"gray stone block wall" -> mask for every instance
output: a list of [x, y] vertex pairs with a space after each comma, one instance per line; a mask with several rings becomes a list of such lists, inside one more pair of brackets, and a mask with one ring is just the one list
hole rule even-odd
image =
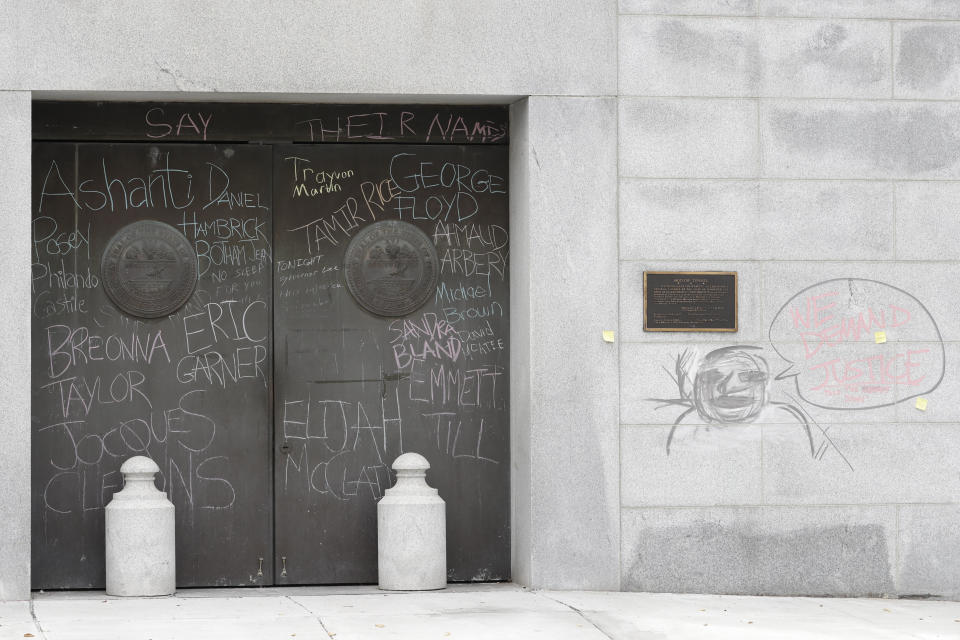
[[934, 19], [955, 20], [960, 19], [960, 6], [951, 0], [759, 0], [760, 6], [759, 15], [766, 16], [849, 18], [892, 19]]
[[30, 371], [30, 343], [22, 337], [30, 333], [30, 307], [31, 249], [27, 223], [18, 219], [30, 210], [30, 96], [28, 92], [0, 91], [0, 146], [3, 150], [3, 160], [0, 164], [0, 220], [7, 231], [0, 246], [0, 269], [4, 283], [0, 290], [0, 307], [3, 311], [3, 330], [0, 334], [0, 383], [2, 402], [0, 425], [0, 601], [22, 599], [28, 594], [30, 566]]
[[646, 98], [620, 97], [619, 113], [620, 177], [666, 178], [755, 177], [759, 173], [760, 147], [756, 134], [757, 100], [731, 98]]
[[604, 133], [616, 127], [616, 98], [532, 97], [514, 108], [514, 124], [522, 130], [511, 151], [512, 170], [511, 221], [511, 237], [520, 238], [511, 248], [513, 275], [521, 283], [511, 291], [512, 370], [522, 372], [512, 380], [513, 489], [522, 504], [529, 504], [529, 514], [523, 518], [523, 548], [515, 550], [520, 576], [532, 585], [569, 589], [618, 589], [619, 565], [618, 348], [602, 340], [603, 330], [617, 330], [617, 282], [616, 218], [616, 143]]
[[24, 90], [110, 92], [238, 93], [250, 101], [288, 100], [297, 95], [306, 100], [344, 101], [344, 96], [376, 101], [426, 95], [434, 102], [463, 94], [468, 102], [528, 94], [569, 95], [606, 95], [615, 91], [615, 49], [605, 44], [615, 42], [616, 7], [611, 0], [592, 0], [518, 3], [507, 0], [493, 0], [479, 7], [433, 0], [410, 0], [388, 9], [380, 0], [322, 0], [304, 5], [292, 2], [261, 3], [239, 6], [230, 0], [212, 0], [196, 11], [157, 5], [150, 9], [148, 30], [139, 19], [125, 20], [126, 6], [116, 0], [108, 0], [90, 8], [77, 5], [58, 6], [13, 0], [0, 7], [0, 86]]
[[[675, 2], [621, 0], [619, 29], [620, 151], [620, 383], [622, 540], [621, 579], [624, 590], [823, 595], [925, 595], [960, 598], [960, 457], [960, 316], [957, 309], [960, 264], [960, 4], [951, 0], [691, 0]], [[739, 331], [735, 333], [649, 333], [643, 331], [643, 270], [733, 270], [739, 273]], [[768, 375], [762, 410], [750, 419], [725, 421], [682, 390], [684, 374], [694, 381], [710, 351], [733, 345]], [[910, 321], [890, 321], [888, 343], [876, 344], [873, 328], [847, 334], [840, 347], [779, 314], [801, 313], [804, 289], [835, 278], [846, 290], [816, 287], [810, 291], [852, 300], [853, 310], [894, 313], [888, 305], [910, 308]], [[828, 375], [828, 366], [856, 367], [871, 358], [917, 365], [874, 391], [884, 402], [856, 398]], [[819, 351], [836, 353], [836, 361], [817, 361]], [[928, 400], [926, 411], [916, 409], [916, 394]]]

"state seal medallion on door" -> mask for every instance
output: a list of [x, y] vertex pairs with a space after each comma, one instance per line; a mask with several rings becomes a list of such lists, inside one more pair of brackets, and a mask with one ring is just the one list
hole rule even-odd
[[159, 221], [145, 220], [126, 225], [115, 234], [108, 243], [101, 260], [101, 271], [104, 288], [111, 300], [122, 310], [131, 315], [144, 318], [154, 318], [167, 316], [175, 312], [189, 300], [197, 283], [198, 274], [196, 253], [187, 238], [175, 228]]
[[436, 249], [429, 236], [412, 224], [400, 221], [380, 221], [367, 226], [352, 239], [346, 250], [344, 258], [344, 272], [349, 291], [360, 306], [371, 313], [382, 316], [404, 316], [418, 309], [435, 294], [439, 271], [439, 260]]

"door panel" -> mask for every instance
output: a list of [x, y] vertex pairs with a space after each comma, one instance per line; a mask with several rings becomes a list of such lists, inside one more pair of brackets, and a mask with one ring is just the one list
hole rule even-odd
[[[157, 480], [176, 506], [177, 586], [269, 584], [272, 580], [271, 395], [272, 391], [271, 298], [271, 157], [269, 147], [219, 145], [76, 144], [41, 143], [33, 146], [33, 325], [32, 329], [33, 437], [33, 588], [102, 588], [104, 584], [104, 506], [123, 482], [118, 468], [129, 456], [148, 455], [162, 468]], [[143, 219], [160, 220], [182, 231], [198, 252], [198, 284], [188, 304], [169, 317], [143, 320], [124, 313], [104, 294], [99, 260], [110, 238], [125, 225]]]
[[[274, 147], [275, 223], [274, 310], [276, 361], [276, 580], [279, 584], [368, 583], [377, 581], [376, 503], [393, 481], [391, 462], [403, 452], [419, 452], [431, 462], [428, 480], [447, 503], [448, 574], [452, 581], [509, 579], [508, 256], [507, 151], [506, 147], [430, 146], [288, 145]], [[405, 317], [381, 317], [361, 308], [346, 287], [343, 269], [345, 248], [361, 229], [382, 220], [403, 220], [423, 230], [437, 248], [440, 275], [436, 293], [421, 307]]]
[[[177, 586], [346, 583], [376, 582], [376, 503], [395, 479], [389, 466], [401, 452], [421, 452], [433, 465], [427, 479], [447, 502], [448, 576], [455, 581], [509, 579], [509, 359], [507, 147], [486, 146], [301, 145], [34, 144], [33, 197], [32, 458], [33, 588], [103, 588], [104, 506], [123, 483], [118, 467], [132, 455], [148, 455], [160, 465], [157, 483], [177, 506]], [[168, 318], [142, 319], [123, 313], [104, 293], [99, 261], [110, 238], [127, 224], [146, 219], [163, 221], [182, 232], [196, 249], [199, 280], [189, 303]], [[402, 220], [422, 229], [438, 251], [439, 283], [425, 304], [404, 317], [382, 317], [362, 309], [345, 286], [343, 252], [359, 230], [383, 220]]]

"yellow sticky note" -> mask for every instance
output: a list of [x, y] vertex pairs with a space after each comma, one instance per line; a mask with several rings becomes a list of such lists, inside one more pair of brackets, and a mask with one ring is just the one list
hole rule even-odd
[[926, 398], [918, 397], [915, 405], [918, 410], [922, 411], [926, 411], [928, 402]]
[[886, 342], [886, 335], [884, 331], [875, 331], [875, 343], [880, 344]]
[[604, 330], [602, 333], [604, 342], [613, 343], [615, 338], [615, 333], [612, 331]]

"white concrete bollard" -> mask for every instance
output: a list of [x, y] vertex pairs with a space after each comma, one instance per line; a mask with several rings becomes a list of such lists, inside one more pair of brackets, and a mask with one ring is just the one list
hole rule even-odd
[[154, 484], [154, 477], [160, 468], [149, 457], [135, 456], [125, 461], [120, 470], [124, 477], [124, 486], [105, 508], [106, 551], [106, 594], [118, 596], [157, 596], [170, 595], [175, 592], [175, 531], [174, 506]]
[[430, 463], [420, 454], [407, 453], [397, 457], [392, 466], [397, 473], [397, 481], [394, 487], [387, 490], [377, 506], [378, 520], [378, 566], [379, 588], [385, 590], [433, 590], [446, 588], [446, 548], [445, 503], [436, 490], [427, 485], [425, 475]]

